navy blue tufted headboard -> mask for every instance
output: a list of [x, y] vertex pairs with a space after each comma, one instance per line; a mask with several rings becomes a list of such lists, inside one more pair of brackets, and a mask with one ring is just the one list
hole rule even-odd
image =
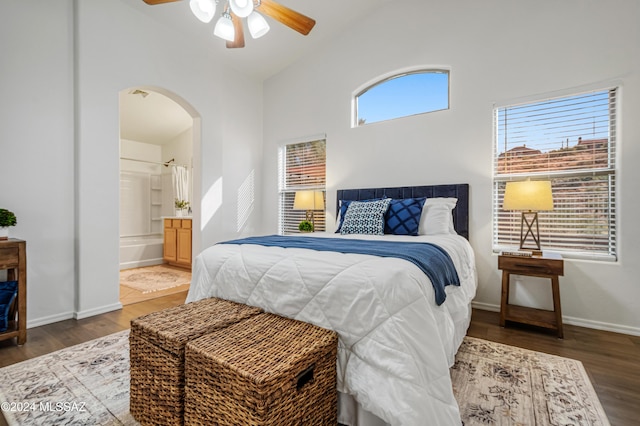
[[424, 197], [430, 198], [439, 197], [449, 197], [458, 199], [456, 207], [453, 211], [454, 227], [459, 235], [469, 239], [469, 184], [452, 184], [450, 185], [434, 185], [382, 188], [356, 189], [343, 189], [337, 191], [336, 216], [338, 212], [340, 200], [363, 200], [386, 197], [398, 199]]

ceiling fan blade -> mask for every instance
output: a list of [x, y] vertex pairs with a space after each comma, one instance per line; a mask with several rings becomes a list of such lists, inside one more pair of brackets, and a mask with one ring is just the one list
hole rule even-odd
[[180, 1], [182, 0], [142, 0], [146, 3], [150, 5], [155, 5], [160, 4], [173, 2]]
[[237, 17], [234, 13], [230, 12], [230, 13], [234, 27], [235, 38], [233, 42], [227, 41], [225, 46], [228, 48], [243, 48], [245, 45], [244, 35], [242, 23], [241, 19]]
[[315, 20], [286, 7], [272, 0], [261, 0], [260, 4], [257, 8], [260, 12], [274, 19], [296, 31], [304, 35], [308, 34], [314, 26], [316, 22]]

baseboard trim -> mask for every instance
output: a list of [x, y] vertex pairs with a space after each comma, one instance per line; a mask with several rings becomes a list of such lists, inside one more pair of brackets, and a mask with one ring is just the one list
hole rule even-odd
[[[612, 332], [637, 336], [640, 336], [640, 328], [626, 326], [622, 325], [590, 320], [563, 315], [563, 323], [566, 324], [588, 328]], [[472, 307], [477, 309], [494, 312], [499, 312], [501, 306], [497, 305], [479, 302], [472, 302]]]
[[28, 320], [27, 321], [27, 329], [28, 329], [70, 319], [82, 319], [97, 315], [121, 309], [123, 304], [119, 303], [114, 304], [79, 312], [74, 312], [70, 311], [44, 317]]
[[499, 312], [500, 310], [500, 306], [498, 305], [490, 304], [479, 302], [472, 301], [472, 307], [477, 309], [494, 312]]
[[586, 320], [581, 318], [569, 317], [563, 316], [563, 322], [567, 324], [589, 328], [607, 331], [637, 336], [640, 336], [640, 328], [631, 327], [617, 324], [614, 324], [596, 321]]
[[164, 263], [164, 258], [155, 258], [149, 260], [125, 262], [120, 264], [120, 270], [123, 270], [136, 268], [150, 266], [160, 265]]
[[49, 316], [28, 320], [27, 321], [27, 329], [28, 329], [45, 325], [74, 318], [74, 313], [71, 311], [66, 312]]
[[109, 312], [117, 310], [122, 309], [122, 305], [120, 302], [113, 304], [95, 308], [83, 311], [75, 312], [73, 317], [76, 319], [82, 319]]

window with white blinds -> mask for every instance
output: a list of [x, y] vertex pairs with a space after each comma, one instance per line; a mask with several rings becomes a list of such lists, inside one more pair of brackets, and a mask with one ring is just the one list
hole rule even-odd
[[[301, 221], [305, 220], [306, 211], [293, 209], [295, 195], [296, 191], [305, 190], [325, 191], [326, 185], [326, 141], [322, 139], [313, 141], [289, 144], [282, 146], [279, 152], [279, 234], [299, 233], [298, 226]], [[314, 211], [314, 219], [315, 231], [321, 232], [325, 230], [325, 207], [320, 210]]]
[[539, 230], [542, 249], [561, 252], [569, 257], [597, 258], [615, 260], [617, 255], [616, 240], [616, 142], [617, 88], [604, 90], [524, 104], [495, 108], [494, 121], [493, 245], [495, 251], [519, 247], [521, 212], [503, 210], [502, 205], [506, 181], [530, 180], [551, 180], [554, 203], [553, 211], [539, 211]]

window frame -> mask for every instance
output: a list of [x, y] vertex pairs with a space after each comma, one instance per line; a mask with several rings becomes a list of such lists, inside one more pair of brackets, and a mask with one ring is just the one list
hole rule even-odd
[[[451, 107], [450, 101], [451, 81], [451, 70], [447, 67], [440, 66], [432, 67], [424, 67], [420, 66], [401, 70], [397, 70], [374, 79], [368, 82], [356, 90], [352, 96], [352, 128], [362, 127], [373, 124], [391, 121], [403, 118], [426, 114], [434, 112], [449, 110]], [[360, 124], [359, 111], [359, 97], [375, 87], [386, 83], [392, 80], [416, 74], [447, 74], [447, 107], [443, 108], [420, 112], [372, 122]]]
[[[294, 196], [297, 190], [307, 190], [322, 191], [325, 195], [325, 209], [314, 211], [314, 216], [315, 232], [322, 232], [326, 230], [326, 135], [320, 135], [312, 137], [289, 141], [280, 145], [278, 151], [278, 234], [283, 235], [300, 233], [297, 227], [300, 221], [305, 219], [305, 211], [292, 209]], [[319, 142], [323, 143], [324, 155], [324, 174], [320, 183], [311, 183], [302, 181], [298, 184], [295, 182], [288, 184], [286, 171], [287, 169], [287, 149], [296, 145], [314, 144]], [[306, 166], [310, 166], [314, 163], [309, 164], [305, 163]]]
[[[557, 252], [568, 258], [609, 261], [616, 262], [620, 254], [619, 208], [617, 202], [619, 198], [619, 143], [620, 103], [622, 88], [620, 83], [611, 83], [610, 85], [571, 90], [551, 95], [532, 97], [523, 100], [494, 104], [493, 110], [492, 167], [492, 247], [494, 254], [504, 250], [514, 250], [514, 245], [500, 244], [500, 225], [506, 226], [499, 218], [502, 206], [500, 185], [510, 181], [529, 179], [536, 180], [543, 179], [551, 181], [554, 188], [554, 182], [566, 192], [569, 180], [587, 177], [604, 178], [601, 182], [606, 183], [607, 205], [607, 236], [608, 250], [594, 250], [565, 248], [544, 242], [542, 228], [546, 226], [560, 226], [551, 220], [544, 224], [545, 212], [540, 212], [540, 220], [542, 249]], [[512, 172], [499, 171], [498, 161], [500, 154], [499, 145], [506, 143], [499, 139], [498, 125], [499, 111], [510, 108], [528, 106], [549, 102], [565, 100], [574, 97], [608, 92], [608, 115], [607, 113], [608, 135], [606, 149], [607, 167], [570, 168], [555, 170]], [[519, 211], [518, 218], [508, 223], [512, 227], [517, 227], [518, 237], [520, 230]], [[599, 222], [594, 218], [592, 222], [595, 228]], [[560, 199], [565, 202], [571, 197]], [[570, 209], [571, 213], [580, 209]], [[570, 221], [566, 228], [572, 226]], [[592, 241], [597, 241], [593, 235]], [[584, 139], [594, 141], [598, 139]], [[606, 192], [601, 190], [602, 196]], [[583, 205], [590, 204], [586, 201]]]

